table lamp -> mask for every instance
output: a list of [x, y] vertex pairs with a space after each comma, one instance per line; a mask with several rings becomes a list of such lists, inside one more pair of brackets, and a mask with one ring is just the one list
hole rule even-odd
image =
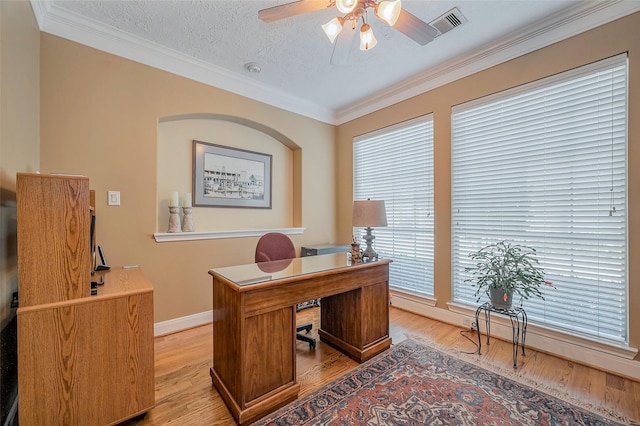
[[366, 233], [363, 237], [366, 243], [366, 248], [362, 256], [371, 260], [379, 258], [372, 246], [372, 242], [375, 237], [372, 234], [373, 227], [387, 226], [387, 221], [384, 200], [372, 200], [368, 199], [364, 201], [354, 201], [353, 206], [352, 227], [365, 227]]

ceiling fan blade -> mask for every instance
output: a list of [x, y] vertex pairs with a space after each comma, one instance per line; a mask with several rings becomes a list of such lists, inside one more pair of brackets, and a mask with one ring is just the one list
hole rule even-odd
[[402, 9], [399, 16], [398, 20], [394, 26], [394, 28], [398, 30], [417, 43], [421, 45], [425, 45], [433, 40], [438, 35], [438, 31], [406, 10]]
[[346, 64], [353, 42], [354, 37], [357, 31], [357, 28], [353, 28], [352, 20], [346, 20], [343, 25], [342, 31], [338, 35], [334, 43], [333, 50], [330, 62], [331, 65], [342, 65]]
[[300, 0], [293, 2], [261, 10], [258, 13], [259, 19], [267, 23], [305, 13], [327, 8], [331, 5], [330, 0]]

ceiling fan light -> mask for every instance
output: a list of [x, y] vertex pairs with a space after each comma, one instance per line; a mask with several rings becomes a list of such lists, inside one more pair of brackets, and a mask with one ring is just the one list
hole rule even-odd
[[376, 16], [391, 26], [394, 26], [398, 19], [401, 11], [401, 0], [392, 1], [384, 0], [377, 5], [376, 10]]
[[377, 45], [377, 41], [369, 24], [362, 24], [360, 31], [360, 50], [364, 50], [363, 51], [371, 49]]
[[343, 22], [343, 18], [337, 17], [332, 19], [332, 20], [321, 26], [326, 35], [333, 44], [338, 35], [342, 30]]
[[336, 6], [339, 11], [344, 14], [347, 14], [354, 10], [354, 9], [358, 2], [357, 0], [336, 0]]

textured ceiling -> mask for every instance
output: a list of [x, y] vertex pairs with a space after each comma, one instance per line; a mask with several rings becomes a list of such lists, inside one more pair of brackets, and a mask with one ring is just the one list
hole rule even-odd
[[[532, 0], [415, 1], [403, 0], [403, 8], [428, 23], [457, 6], [468, 22], [422, 46], [375, 18], [370, 10], [367, 17], [378, 39], [377, 47], [367, 52], [360, 51], [355, 41], [346, 64], [341, 66], [330, 65], [332, 47], [319, 26], [336, 15], [335, 8], [317, 11], [266, 24], [258, 19], [258, 10], [290, 2], [286, 0], [130, 0], [53, 0], [31, 0], [45, 4], [41, 24], [47, 32], [47, 17], [64, 15], [65, 21], [58, 18], [48, 31], [84, 43], [83, 35], [65, 35], [64, 25], [82, 21], [96, 32], [109, 28], [131, 39], [130, 46], [147, 42], [157, 49], [168, 49], [209, 64], [216, 70], [230, 73], [264, 88], [323, 108], [336, 114], [363, 103], [373, 95], [401, 87], [403, 83], [427, 75], [445, 64], [463, 64], [467, 58], [478, 58], [484, 51], [512, 49], [518, 45], [530, 44], [521, 48], [519, 54], [564, 37], [559, 31], [562, 26], [572, 22], [589, 5], [617, 5], [622, 1]], [[536, 32], [555, 32], [552, 39], [532, 44]], [[243, 66], [249, 62], [257, 62], [262, 70], [259, 74], [249, 73]], [[640, 1], [630, 0], [621, 15], [640, 7]], [[509, 58], [495, 58], [495, 63]], [[214, 75], [211, 84], [216, 84]]]

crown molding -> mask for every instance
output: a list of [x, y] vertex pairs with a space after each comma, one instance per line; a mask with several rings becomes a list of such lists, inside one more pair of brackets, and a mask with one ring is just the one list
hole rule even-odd
[[400, 102], [430, 90], [531, 52], [640, 10], [640, 1], [629, 0], [581, 1], [574, 7], [562, 13], [538, 22], [475, 50], [473, 54], [460, 56], [336, 111], [288, 94], [258, 82], [135, 36], [116, 30], [111, 27], [56, 6], [52, 0], [30, 0], [40, 30], [103, 51], [234, 93], [263, 103], [330, 124], [338, 125]]
[[336, 124], [341, 124], [389, 106], [470, 75], [568, 38], [633, 13], [640, 10], [640, 1], [626, 0], [608, 0], [606, 1], [584, 1], [562, 13], [523, 28], [517, 32], [492, 42], [475, 51], [473, 55], [465, 55], [454, 59], [379, 92], [358, 102], [337, 111], [336, 116]]
[[251, 79], [232, 72], [141, 38], [115, 29], [98, 21], [56, 6], [51, 0], [31, 0], [32, 8], [41, 31], [63, 38], [112, 54], [184, 77], [246, 97], [279, 108], [331, 124], [335, 124], [335, 111], [280, 91]]
[[42, 29], [44, 22], [44, 18], [51, 7], [53, 3], [49, 0], [30, 0], [31, 5], [39, 28]]

